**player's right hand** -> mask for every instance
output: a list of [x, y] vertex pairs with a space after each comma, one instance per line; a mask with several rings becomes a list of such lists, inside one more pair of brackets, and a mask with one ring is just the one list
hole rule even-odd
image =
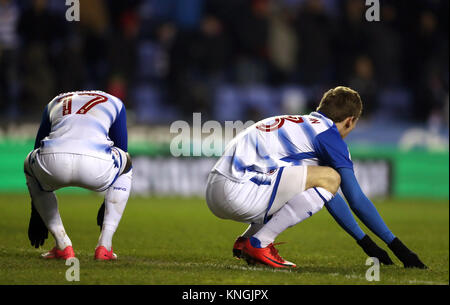
[[393, 262], [386, 251], [381, 248], [367, 235], [365, 235], [363, 239], [357, 241], [358, 245], [360, 245], [364, 252], [370, 257], [376, 257], [382, 264], [387, 265], [391, 265], [395, 264]]
[[33, 202], [31, 202], [32, 209], [28, 229], [28, 237], [31, 243], [31, 246], [38, 248], [43, 245], [45, 241], [48, 237], [48, 230], [46, 226], [41, 217], [35, 208], [33, 204]]

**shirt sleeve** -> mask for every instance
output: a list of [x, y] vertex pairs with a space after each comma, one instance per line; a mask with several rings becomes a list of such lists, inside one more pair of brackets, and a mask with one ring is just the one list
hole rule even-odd
[[51, 129], [51, 125], [48, 110], [48, 106], [46, 106], [43, 113], [40, 126], [35, 140], [34, 149], [38, 149], [41, 145], [41, 141], [50, 134]]
[[374, 233], [385, 242], [388, 244], [396, 237], [387, 226], [372, 202], [366, 196], [363, 192], [354, 174], [353, 170], [342, 168], [338, 170], [341, 177], [341, 189], [351, 208], [360, 220]]
[[108, 135], [110, 139], [114, 142], [114, 146], [117, 147], [126, 152], [128, 151], [128, 141], [127, 128], [126, 113], [125, 106], [122, 106], [122, 108], [119, 114], [116, 118], [116, 119], [110, 127]]
[[349, 150], [346, 144], [342, 139], [340, 135], [335, 126], [319, 134], [314, 138], [313, 145], [320, 162], [320, 165], [329, 166], [335, 169], [344, 168], [348, 168], [353, 169], [353, 163], [350, 158]]

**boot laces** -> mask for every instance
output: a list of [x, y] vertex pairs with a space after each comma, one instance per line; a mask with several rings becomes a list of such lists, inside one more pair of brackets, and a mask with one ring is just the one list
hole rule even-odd
[[280, 243], [270, 244], [268, 247], [272, 256], [273, 256], [278, 260], [282, 262], [284, 262], [284, 259], [278, 254], [278, 250], [275, 247], [275, 245], [278, 245], [285, 244], [285, 242], [278, 242]]

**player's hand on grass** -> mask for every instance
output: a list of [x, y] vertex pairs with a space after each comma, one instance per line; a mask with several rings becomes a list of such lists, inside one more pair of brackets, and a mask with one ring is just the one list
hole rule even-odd
[[38, 248], [43, 245], [45, 241], [48, 237], [48, 230], [46, 226], [41, 217], [35, 208], [32, 201], [31, 205], [32, 207], [31, 215], [28, 228], [28, 237], [31, 243], [31, 246]]
[[395, 264], [393, 262], [386, 251], [381, 248], [367, 235], [365, 235], [361, 240], [357, 241], [358, 244], [369, 257], [376, 257], [382, 264], [387, 265], [391, 265]]
[[398, 238], [395, 238], [388, 246], [400, 260], [404, 265], [405, 268], [413, 268], [428, 269], [428, 267], [419, 259], [418, 255], [405, 246]]

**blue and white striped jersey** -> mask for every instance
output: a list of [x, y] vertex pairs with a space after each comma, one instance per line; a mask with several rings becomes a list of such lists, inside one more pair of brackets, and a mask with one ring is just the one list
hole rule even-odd
[[248, 181], [258, 173], [269, 173], [277, 168], [299, 165], [326, 165], [336, 169], [344, 167], [353, 168], [353, 164], [346, 144], [341, 137], [334, 122], [319, 112], [313, 112], [308, 115], [278, 116], [265, 119], [251, 126], [236, 136], [227, 146], [222, 156], [212, 169], [236, 182]]
[[112, 146], [118, 147], [127, 152], [127, 140], [126, 117], [125, 107], [120, 99], [107, 93], [100, 91], [78, 91], [74, 92], [64, 93], [57, 96], [48, 104], [44, 112], [40, 128], [36, 139], [35, 148], [40, 147], [40, 153], [71, 153], [87, 155], [105, 159], [111, 159], [110, 152]]

